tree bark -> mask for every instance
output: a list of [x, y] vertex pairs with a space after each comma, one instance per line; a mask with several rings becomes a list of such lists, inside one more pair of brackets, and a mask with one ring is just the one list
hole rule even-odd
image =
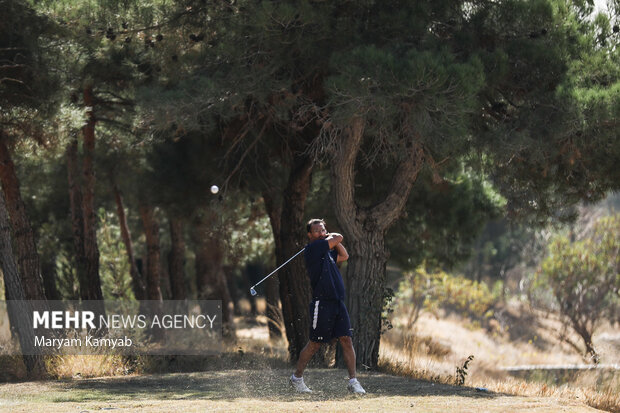
[[147, 205], [141, 205], [139, 209], [145, 233], [147, 248], [146, 270], [147, 290], [147, 300], [162, 301], [162, 297], [160, 285], [160, 254], [159, 231], [159, 226], [154, 214], [154, 207]]
[[170, 281], [169, 267], [162, 262], [160, 268], [160, 289], [162, 292], [162, 296], [163, 300], [170, 300], [172, 296], [171, 290]]
[[[313, 163], [309, 156], [296, 152], [293, 156], [292, 167], [287, 185], [284, 191], [281, 218], [280, 247], [276, 252], [277, 262], [279, 266], [305, 246], [305, 231], [304, 212], [306, 199], [310, 186]], [[282, 305], [282, 310], [288, 343], [289, 357], [292, 362], [297, 360], [302, 349], [307, 343], [309, 336], [309, 320], [308, 307], [311, 297], [311, 290], [303, 259], [299, 258], [292, 261], [279, 271], [280, 298]]]
[[[272, 342], [282, 338], [282, 313], [280, 309], [279, 296], [279, 278], [272, 276], [265, 281], [266, 315], [268, 322], [269, 337]], [[263, 197], [274, 237], [275, 250], [276, 254], [282, 248], [280, 239], [281, 229], [281, 221], [282, 207], [275, 199], [275, 194], [271, 191], [263, 191]]]
[[256, 266], [247, 262], [243, 271], [242, 282], [243, 287], [242, 287], [246, 297], [250, 304], [250, 314], [254, 317], [258, 316], [258, 311], [256, 303], [256, 297], [251, 295], [250, 291], [251, 284], [254, 280], [258, 281], [260, 279], [256, 278], [265, 271], [260, 271], [260, 274], [256, 274]]
[[87, 121], [82, 130], [84, 158], [83, 161], [83, 189], [82, 206], [84, 226], [84, 247], [85, 265], [84, 286], [80, 282], [81, 300], [103, 300], [103, 296], [101, 286], [101, 281], [99, 275], [99, 253], [96, 235], [96, 215], [94, 199], [95, 184], [94, 161], [95, 139], [95, 131], [96, 119], [94, 113], [94, 98], [92, 86], [86, 86], [83, 92], [84, 104], [87, 108]]
[[185, 242], [183, 233], [184, 225], [183, 220], [170, 214], [169, 215], [171, 242], [171, 248], [168, 259], [170, 283], [172, 299], [175, 300], [184, 300], [187, 298], [185, 284], [185, 274], [184, 270], [185, 258]]
[[75, 265], [76, 273], [80, 288], [80, 296], [82, 296], [82, 289], [86, 290], [87, 280], [87, 271], [85, 250], [83, 210], [82, 189], [78, 163], [78, 142], [76, 137], [71, 142], [67, 148], [67, 165], [70, 205], [73, 237]]
[[34, 234], [25, 210], [25, 205], [21, 196], [19, 182], [7, 143], [7, 137], [4, 132], [0, 130], [0, 178], [14, 238], [17, 255], [17, 267], [22, 279], [25, 296], [27, 300], [45, 300], [42, 277], [40, 270], [40, 264]]
[[388, 253], [385, 249], [385, 233], [401, 215], [412, 187], [424, 162], [424, 154], [421, 146], [415, 140], [406, 147], [406, 151], [395, 172], [389, 192], [383, 201], [371, 208], [361, 208], [355, 201], [355, 162], [362, 143], [365, 125], [363, 117], [355, 117], [345, 132], [341, 135], [334, 152], [330, 170], [332, 183], [332, 188], [337, 188], [332, 194], [336, 216], [344, 234], [344, 242], [350, 255], [345, 283], [347, 291], [347, 305], [352, 322], [354, 347], [356, 351], [357, 363], [373, 368], [377, 366], [378, 360], [381, 330], [381, 315], [383, 308]]
[[370, 367], [376, 367], [379, 354], [381, 323], [381, 314], [384, 303], [384, 290], [386, 278], [386, 272], [387, 254], [384, 243], [384, 234], [374, 233], [367, 234], [366, 238], [358, 241], [353, 241], [345, 237], [346, 247], [350, 255], [346, 278], [347, 304], [353, 330], [354, 347], [358, 364], [363, 364]]
[[224, 335], [229, 337], [234, 335], [234, 325], [231, 306], [232, 302], [230, 296], [223, 269], [223, 246], [217, 237], [213, 237], [206, 240], [203, 246], [203, 253], [201, 254], [205, 259], [205, 272], [207, 289], [203, 289], [201, 296], [208, 300], [222, 300], [222, 314], [224, 326]]
[[237, 265], [233, 265], [229, 264], [223, 266], [225, 278], [227, 282], [227, 285], [231, 299], [233, 311], [233, 316], [242, 316], [240, 300], [241, 295], [238, 287], [235, 273], [236, 273], [235, 269], [238, 268], [238, 263]]
[[196, 275], [198, 298], [200, 300], [222, 300], [222, 311], [223, 333], [225, 337], [234, 337], [235, 330], [232, 309], [232, 303], [223, 268], [224, 251], [224, 247], [218, 235], [212, 233], [206, 228], [207, 222], [212, 221], [204, 218], [199, 218], [199, 221], [194, 231], [193, 235], [196, 246]]
[[57, 301], [62, 299], [61, 295], [57, 288], [56, 281], [57, 277], [56, 260], [56, 256], [52, 256], [47, 258], [44, 255], [41, 266], [42, 264], [41, 270], [44, 286], [45, 295], [47, 300]]
[[130, 274], [132, 282], [132, 288], [136, 299], [140, 301], [147, 299], [146, 287], [141, 274], [138, 269], [134, 255], [133, 246], [125, 212], [122, 195], [117, 185], [114, 182], [112, 183], [121, 233], [130, 267]]
[[34, 348], [34, 332], [31, 327], [32, 325], [31, 311], [26, 308], [27, 302], [25, 301], [27, 298], [23, 283], [18, 274], [18, 270], [15, 262], [11, 242], [11, 232], [9, 219], [4, 196], [0, 191], [0, 268], [3, 274], [4, 283], [6, 291], [6, 296], [11, 298], [11, 301], [7, 302], [7, 310], [9, 313], [9, 319], [13, 327], [17, 332], [23, 354], [23, 360], [29, 377], [34, 378], [42, 375], [46, 373], [43, 357], [39, 355], [31, 355]]
[[[571, 320], [572, 327], [582, 339], [585, 347], [584, 360], [597, 365], [600, 361], [600, 357], [595, 349], [592, 338], [592, 333], [595, 329], [594, 322], [589, 323], [588, 321], [584, 319], [578, 314], [572, 314], [567, 317]], [[571, 312], [565, 311], [566, 314]]]
[[589, 360], [591, 362], [598, 365], [600, 361], [600, 357], [594, 347], [591, 334], [590, 335], [588, 331], [583, 333], [580, 333], [584, 341], [585, 347], [585, 353]]

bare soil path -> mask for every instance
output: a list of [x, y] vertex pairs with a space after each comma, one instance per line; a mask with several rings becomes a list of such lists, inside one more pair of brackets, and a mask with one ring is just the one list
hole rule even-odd
[[265, 368], [260, 370], [227, 370], [102, 378], [0, 384], [0, 412], [102, 412], [106, 411], [133, 412], [294, 412], [534, 412], [598, 412], [577, 399], [571, 400], [543, 397], [524, 397], [481, 391], [472, 388], [444, 385], [378, 373], [361, 373], [359, 379], [369, 393], [364, 396], [351, 395], [346, 389], [347, 379], [345, 370], [327, 369], [309, 369], [305, 376], [306, 384], [315, 391], [311, 395], [296, 394], [289, 387], [290, 370]]

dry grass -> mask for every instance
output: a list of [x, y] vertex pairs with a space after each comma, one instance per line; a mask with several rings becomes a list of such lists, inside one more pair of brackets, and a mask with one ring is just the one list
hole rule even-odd
[[55, 356], [47, 358], [47, 371], [52, 377], [62, 379], [77, 377], [84, 377], [82, 378], [109, 376], [126, 375], [129, 371], [129, 362], [127, 358], [119, 355], [65, 355], [63, 356]]
[[[384, 376], [378, 381], [369, 373], [361, 373], [365, 381], [375, 385], [376, 400], [361, 405], [336, 395], [330, 398], [334, 390], [327, 384], [320, 399], [290, 401], [290, 393], [279, 390], [241, 389], [236, 392], [213, 387], [214, 392], [226, 392], [230, 400], [207, 405], [197, 398], [195, 404], [185, 405], [180, 399], [172, 406], [159, 399], [169, 397], [178, 399], [191, 390], [189, 397], [199, 397], [203, 388], [189, 390], [180, 383], [168, 391], [169, 396], [153, 395], [147, 384], [142, 402], [125, 406], [131, 411], [146, 408], [164, 411], [168, 408], [239, 411], [250, 410], [260, 404], [265, 410], [286, 411], [325, 409], [358, 409], [362, 406], [384, 407], [394, 403], [394, 410], [415, 405], [419, 411], [442, 411], [448, 408], [443, 401], [450, 401], [460, 411], [492, 411], [519, 410], [520, 397], [528, 398], [522, 403], [540, 403], [541, 411], [555, 411], [568, 406], [586, 405], [611, 412], [620, 413], [620, 379], [617, 374], [609, 379], [605, 387], [600, 386], [601, 377], [595, 372], [585, 372], [573, 383], [566, 385], [553, 385], [511, 377], [496, 368], [502, 365], [571, 363], [580, 361], [579, 356], [570, 353], [544, 330], [555, 327], [552, 318], [534, 322], [528, 318], [528, 326], [512, 326], [522, 335], [521, 339], [473, 328], [464, 321], [454, 318], [436, 319], [423, 314], [414, 331], [395, 322], [396, 328], [384, 336], [381, 344], [380, 367], [382, 372], [416, 381], [394, 383], [402, 387], [399, 394], [390, 396], [379, 394], [389, 376]], [[47, 367], [52, 377], [70, 380], [66, 391], [74, 392], [81, 380], [89, 377], [118, 376], [97, 382], [114, 388], [114, 396], [125, 401], [124, 387], [106, 383], [112, 379], [113, 383], [136, 382], [136, 393], [145, 382], [141, 379], [155, 373], [168, 378], [171, 373], [188, 375], [191, 383], [194, 372], [203, 371], [195, 383], [210, 382], [210, 377], [225, 377], [247, 376], [280, 386], [290, 371], [285, 342], [270, 344], [264, 316], [255, 320], [237, 319], [237, 341], [227, 343], [225, 351], [220, 356], [200, 357], [147, 356], [131, 357], [93, 355], [87, 356], [65, 356], [47, 359]], [[0, 357], [0, 380], [22, 380], [26, 376], [20, 357]], [[469, 354], [475, 355], [466, 378], [466, 387], [454, 387], [456, 366], [460, 366]], [[62, 390], [57, 397], [67, 409], [74, 399], [100, 400], [96, 394], [61, 396]], [[461, 390], [476, 395], [492, 394], [493, 403], [462, 397]], [[268, 399], [252, 405], [252, 390], [273, 398], [270, 403]], [[321, 371], [338, 384], [344, 373], [338, 370]], [[437, 393], [440, 397], [426, 405], [420, 404], [420, 395]], [[617, 344], [611, 331], [607, 336], [610, 354], [616, 354]], [[47, 402], [58, 408], [57, 400], [48, 401], [41, 399], [39, 407], [47, 410]], [[487, 388], [489, 393], [475, 393], [474, 387]], [[318, 370], [309, 369], [310, 381], [317, 385], [312, 379]], [[540, 325], [540, 331], [528, 329], [531, 325]], [[515, 395], [499, 402], [500, 395]], [[25, 393], [25, 398], [35, 397], [36, 389], [29, 395]]]
[[[35, 379], [55, 378], [60, 379], [105, 377], [174, 372], [187, 372], [207, 370], [275, 368], [288, 367], [286, 342], [270, 343], [266, 317], [260, 315], [255, 321], [240, 317], [236, 319], [238, 339], [225, 341], [222, 354], [215, 356], [132, 356], [93, 354], [44, 356], [47, 373], [47, 377], [35, 377]], [[0, 382], [13, 382], [27, 379], [26, 369], [20, 355], [0, 355]], [[259, 302], [259, 309], [264, 308], [264, 302]]]
[[[550, 397], [567, 400], [582, 401], [589, 406], [614, 413], [620, 413], [620, 396], [617, 391], [612, 389], [611, 385], [604, 390], [600, 391], [590, 387], [577, 387], [573, 385], [566, 385], [558, 386], [535, 382], [531, 382], [521, 379], [504, 376], [498, 379], [492, 377], [502, 375], [497, 372], [489, 371], [488, 377], [484, 377], [479, 373], [475, 379], [465, 381], [468, 386], [487, 389], [492, 392], [519, 396], [542, 397]], [[423, 354], [404, 362], [399, 353], [387, 346], [382, 352], [379, 364], [380, 370], [390, 374], [408, 377], [415, 379], [444, 384], [455, 384], [455, 374], [450, 375], [437, 373], [436, 365]]]
[[[542, 314], [529, 314], [526, 318], [528, 326], [511, 326], [531, 335], [514, 342], [508, 334], [489, 334], [486, 330], [469, 328], [467, 321], [455, 317], [438, 319], [426, 314], [421, 317], [414, 330], [405, 327], [396, 320], [396, 328], [384, 336], [381, 346], [380, 366], [383, 371], [420, 380], [454, 384], [455, 380], [456, 366], [461, 366], [468, 355], [474, 355], [476, 359], [471, 363], [466, 380], [466, 386], [485, 388], [493, 392], [530, 397], [549, 397], [566, 400], [582, 401], [591, 407], [616, 413], [620, 413], [620, 374], [612, 372], [605, 375], [599, 371], [586, 371], [571, 378], [569, 384], [558, 385], [512, 377], [497, 367], [527, 364], [561, 364], [582, 363], [581, 356], [572, 353], [547, 330], [557, 327], [557, 320]], [[618, 363], [615, 345], [603, 343], [610, 334], [600, 334], [599, 343], [603, 344], [599, 348], [610, 363]]]
[[[573, 385], [568, 385], [556, 386], [544, 384], [528, 382], [510, 377], [500, 381], [493, 381], [488, 383], [484, 383], [490, 390], [507, 394], [511, 394], [525, 396], [562, 398], [568, 400], [582, 400], [588, 405], [595, 408], [615, 413], [620, 413], [620, 395], [616, 392], [609, 389], [603, 391], [599, 391], [589, 388], [574, 387]], [[477, 383], [472, 384], [477, 386]]]

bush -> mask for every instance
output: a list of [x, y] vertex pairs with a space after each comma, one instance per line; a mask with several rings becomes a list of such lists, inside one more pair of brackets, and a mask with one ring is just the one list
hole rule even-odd
[[559, 235], [550, 243], [547, 255], [539, 271], [538, 286], [547, 286], [552, 290], [565, 324], [570, 326], [583, 340], [585, 347], [584, 354], [596, 363], [598, 359], [598, 355], [592, 344], [592, 336], [600, 323], [607, 318], [614, 321], [620, 298], [620, 214], [599, 219], [582, 239], [573, 239], [569, 236]]
[[398, 298], [399, 307], [407, 314], [407, 325], [414, 325], [422, 310], [431, 312], [438, 315], [438, 311], [442, 309], [450, 313], [457, 313], [462, 316], [467, 317], [479, 323], [486, 323], [494, 315], [494, 311], [499, 301], [501, 289], [490, 289], [486, 283], [479, 283], [460, 276], [454, 276], [442, 271], [428, 273], [424, 267], [420, 267], [414, 272], [406, 274], [399, 287]]

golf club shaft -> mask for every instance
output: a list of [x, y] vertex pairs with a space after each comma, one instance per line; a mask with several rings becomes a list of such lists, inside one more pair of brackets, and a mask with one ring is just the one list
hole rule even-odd
[[265, 280], [284, 266], [293, 259], [300, 254], [305, 250], [305, 247], [298, 252], [281, 265], [253, 286], [250, 288], [253, 288], [257, 286], [263, 282]]

